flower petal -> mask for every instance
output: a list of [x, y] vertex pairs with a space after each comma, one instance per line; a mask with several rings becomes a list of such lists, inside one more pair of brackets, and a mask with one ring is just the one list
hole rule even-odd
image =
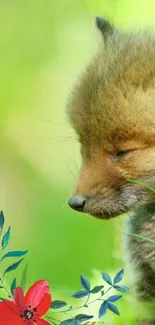
[[29, 289], [25, 296], [25, 300], [27, 305], [29, 306], [29, 305], [33, 308], [37, 307], [39, 305], [43, 298], [45, 294], [45, 293], [49, 293], [49, 286], [47, 281], [43, 280], [38, 280], [40, 281], [35, 282]]
[[19, 287], [17, 287], [14, 291], [14, 300], [18, 307], [23, 310], [24, 309], [26, 309], [26, 304], [23, 292], [21, 288]]
[[52, 324], [47, 321], [42, 319], [37, 319], [37, 323], [35, 324], [40, 325], [50, 325]]
[[[6, 304], [3, 300], [3, 302], [0, 302], [0, 325], [26, 325], [26, 322], [25, 324], [24, 319], [20, 318], [20, 315], [14, 312], [14, 306], [16, 306], [13, 302], [9, 301], [8, 300]], [[32, 324], [29, 325], [33, 325], [33, 322]]]
[[8, 313], [13, 313], [17, 315], [20, 315], [20, 309], [13, 301], [7, 300], [2, 301], [4, 302], [0, 302], [0, 310], [3, 309], [5, 309], [5, 307], [8, 311]]
[[43, 316], [49, 309], [51, 305], [51, 300], [52, 302], [51, 297], [52, 296], [48, 293], [45, 293], [43, 298], [37, 307], [37, 314], [38, 312], [39, 316]]

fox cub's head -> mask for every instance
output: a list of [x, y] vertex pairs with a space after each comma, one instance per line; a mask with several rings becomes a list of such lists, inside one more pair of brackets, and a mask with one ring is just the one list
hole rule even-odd
[[155, 202], [155, 194], [145, 187], [129, 182], [129, 179], [139, 180], [150, 186], [155, 187], [155, 36], [148, 33], [138, 34], [121, 34], [110, 25], [110, 23], [100, 18], [96, 18], [96, 23], [103, 37], [103, 46], [90, 63], [76, 84], [68, 101], [68, 113], [70, 121], [79, 137], [81, 146], [82, 164], [79, 176], [72, 196], [69, 201], [69, 205], [74, 209], [93, 215], [100, 218], [106, 218], [113, 217], [142, 205]]

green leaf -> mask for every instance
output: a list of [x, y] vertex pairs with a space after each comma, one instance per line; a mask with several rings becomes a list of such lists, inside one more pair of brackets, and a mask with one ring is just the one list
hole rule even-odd
[[11, 287], [11, 291], [12, 297], [14, 293], [14, 289], [16, 288], [16, 278], [15, 277], [13, 281], [12, 282]]
[[20, 286], [23, 290], [24, 292], [25, 290], [27, 275], [28, 263], [27, 263], [24, 269], [21, 280], [20, 285]]
[[95, 286], [90, 292], [90, 293], [95, 294], [101, 291], [104, 286], [102, 285], [100, 286]]
[[145, 241], [153, 243], [155, 246], [155, 240], [152, 239], [141, 235], [136, 234], [129, 232], [123, 232], [123, 234], [129, 235], [142, 240]]
[[150, 186], [149, 186], [146, 184], [138, 180], [132, 179], [127, 179], [128, 182], [143, 186], [144, 187], [155, 193], [155, 189]]

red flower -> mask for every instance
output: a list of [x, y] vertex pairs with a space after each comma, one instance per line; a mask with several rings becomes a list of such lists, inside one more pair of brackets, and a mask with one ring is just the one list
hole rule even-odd
[[18, 286], [14, 291], [14, 301], [6, 300], [0, 302], [0, 325], [50, 325], [50, 323], [40, 318], [48, 311], [50, 307], [52, 299], [49, 293], [49, 286], [47, 281], [41, 280], [33, 284], [29, 289], [25, 296], [24, 295], [22, 289]]

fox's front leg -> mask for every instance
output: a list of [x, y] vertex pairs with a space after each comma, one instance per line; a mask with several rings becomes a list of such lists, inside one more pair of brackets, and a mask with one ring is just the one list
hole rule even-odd
[[[148, 308], [147, 317], [144, 317], [143, 314], [141, 318], [139, 315], [139, 320], [137, 321], [137, 325], [155, 325], [155, 301], [151, 300], [151, 297], [149, 300], [150, 290], [151, 284], [146, 282], [138, 288], [140, 295], [140, 301], [142, 302], [144, 310], [146, 308]], [[150, 301], [151, 306], [149, 307], [145, 305], [146, 299], [147, 301], [147, 305]], [[144, 300], [144, 305], [143, 303]]]
[[[143, 311], [147, 314], [147, 318], [142, 314], [140, 318], [140, 314], [139, 316], [139, 320], [137, 321], [137, 325], [155, 325], [155, 274], [153, 266], [154, 268], [154, 263], [150, 264], [150, 259], [145, 259], [145, 263], [144, 261], [140, 263], [140, 271], [138, 276], [138, 280], [136, 282], [135, 288], [136, 290], [137, 300], [142, 303], [142, 313]], [[144, 249], [143, 252], [145, 251]], [[154, 254], [154, 249], [153, 252]], [[140, 262], [140, 258], [139, 261]]]
[[142, 318], [137, 321], [137, 325], [155, 325], [155, 278], [154, 273], [151, 267], [146, 264], [143, 264], [143, 266], [141, 266], [141, 272], [143, 269], [143, 274], [137, 283], [136, 288], [137, 293], [137, 297], [140, 302], [142, 302], [143, 308], [146, 309], [147, 307], [147, 318], [144, 318], [143, 314], [142, 317]]
[[130, 216], [127, 222], [127, 231], [130, 233], [135, 234], [140, 237], [132, 236], [130, 235], [126, 237], [126, 249], [128, 252], [128, 261], [131, 266], [134, 279], [135, 290], [136, 294], [136, 299], [140, 302], [141, 306], [138, 317], [137, 325], [155, 325], [155, 243], [155, 218], [154, 207], [148, 205], [145, 208], [137, 210], [136, 213]]

